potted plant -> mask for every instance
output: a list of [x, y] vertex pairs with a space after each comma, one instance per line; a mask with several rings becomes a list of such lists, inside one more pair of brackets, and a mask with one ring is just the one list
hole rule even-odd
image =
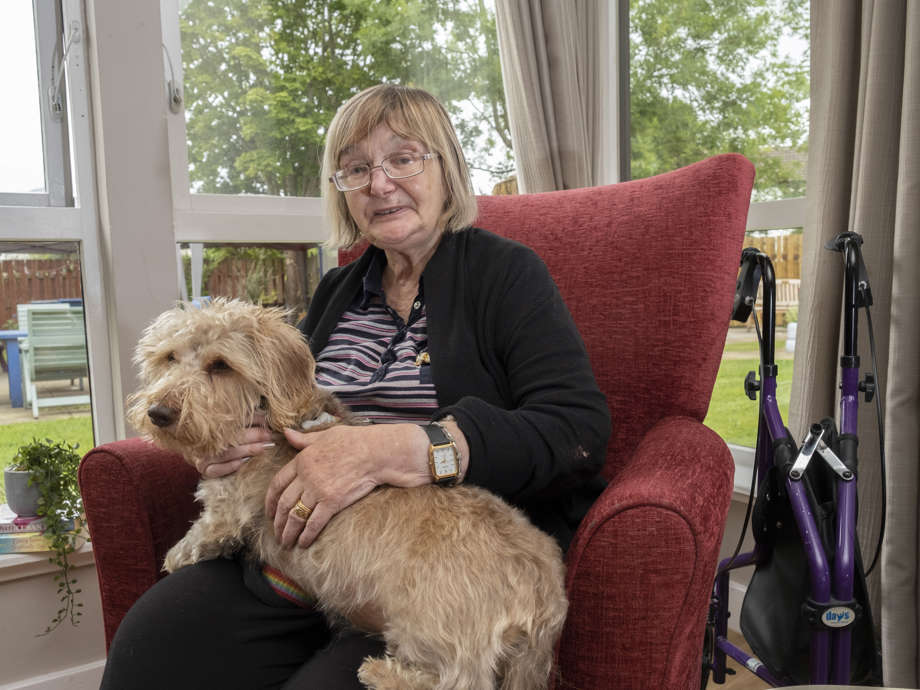
[[[72, 576], [69, 557], [86, 539], [79, 529], [74, 529], [74, 521], [80, 517], [82, 512], [82, 501], [79, 491], [77, 478], [80, 456], [77, 452], [78, 445], [72, 445], [66, 442], [55, 442], [50, 439], [41, 440], [33, 438], [31, 442], [19, 448], [8, 469], [20, 473], [28, 473], [28, 487], [37, 493], [37, 505], [34, 513], [43, 518], [45, 525], [43, 533], [51, 552], [50, 561], [60, 569], [55, 576], [61, 606], [43, 634], [48, 634], [68, 619], [73, 626], [78, 624], [83, 604], [77, 601], [77, 596], [82, 590], [75, 587], [77, 582]], [[11, 503], [14, 512], [21, 514]], [[7, 483], [8, 501], [10, 485]]]

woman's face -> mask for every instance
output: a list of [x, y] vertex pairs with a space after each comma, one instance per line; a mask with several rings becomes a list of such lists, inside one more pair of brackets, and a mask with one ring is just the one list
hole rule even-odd
[[[425, 161], [423, 172], [412, 177], [392, 180], [379, 168], [372, 170], [370, 184], [362, 189], [344, 192], [348, 210], [362, 234], [368, 241], [382, 249], [413, 253], [424, 253], [436, 244], [443, 229], [442, 215], [446, 199], [446, 192], [442, 179], [441, 163], [437, 157]], [[429, 153], [426, 147], [418, 141], [402, 138], [385, 124], [380, 124], [368, 136], [340, 155], [339, 168], [358, 162], [364, 162], [377, 167], [382, 159], [399, 152]]]

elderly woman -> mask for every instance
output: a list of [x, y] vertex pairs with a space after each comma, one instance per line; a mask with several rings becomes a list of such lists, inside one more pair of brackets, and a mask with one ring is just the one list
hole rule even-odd
[[[325, 196], [336, 246], [370, 245], [359, 259], [324, 276], [301, 327], [317, 360], [317, 380], [373, 425], [335, 427], [308, 434], [286, 430], [287, 439], [302, 451], [274, 478], [265, 500], [280, 542], [294, 548], [307, 548], [331, 518], [381, 484], [408, 487], [434, 482], [448, 487], [459, 482], [478, 484], [506, 498], [566, 547], [584, 514], [603, 487], [599, 472], [610, 427], [608, 408], [596, 385], [582, 341], [542, 261], [528, 248], [471, 226], [477, 212], [466, 164], [447, 112], [429, 93], [400, 86], [381, 85], [357, 94], [342, 106], [329, 127], [324, 158]], [[356, 670], [364, 657], [382, 652], [379, 639], [356, 631], [335, 633], [281, 573], [255, 568], [241, 558], [200, 563], [175, 572], [144, 594], [121, 624], [110, 651], [102, 688], [357, 688]], [[255, 426], [245, 431], [245, 442], [197, 467], [207, 477], [233, 472], [271, 440], [267, 430]]]

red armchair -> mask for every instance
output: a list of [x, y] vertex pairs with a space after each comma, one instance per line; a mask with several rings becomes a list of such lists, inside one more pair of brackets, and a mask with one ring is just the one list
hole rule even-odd
[[[751, 163], [739, 155], [721, 155], [661, 176], [609, 186], [530, 195], [479, 198], [479, 225], [532, 246], [544, 258], [584, 338], [600, 388], [606, 394], [614, 423], [604, 473], [611, 483], [587, 515], [567, 555], [570, 612], [558, 650], [561, 688], [698, 688], [703, 628], [732, 486], [733, 464], [726, 444], [703, 424], [718, 367], [730, 311], [754, 173]], [[138, 439], [102, 445], [86, 454], [80, 469], [80, 482], [99, 575], [107, 644], [130, 605], [158, 579], [165, 552], [184, 532], [198, 510], [192, 500], [197, 474], [176, 456], [156, 450]]]

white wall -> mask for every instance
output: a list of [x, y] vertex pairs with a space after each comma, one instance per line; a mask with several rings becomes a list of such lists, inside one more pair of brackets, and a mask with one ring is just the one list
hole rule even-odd
[[32, 554], [0, 556], [0, 684], [0, 690], [95, 690], [99, 687], [105, 656], [104, 635], [97, 577], [91, 551], [87, 549], [71, 558], [75, 566], [73, 573], [82, 591], [78, 600], [84, 603], [82, 616], [77, 627], [65, 622], [49, 635], [39, 637], [58, 610], [57, 582], [52, 578], [57, 569], [48, 562], [46, 555]]
[[[742, 496], [736, 491], [730, 506], [728, 518], [719, 557], [720, 561], [731, 556], [737, 544], [743, 525], [747, 502], [747, 496]], [[753, 566], [736, 569], [730, 574], [729, 606], [730, 616], [728, 623], [731, 630], [739, 631], [741, 606], [747, 585], [753, 572]], [[746, 553], [753, 549], [754, 543], [749, 525], [741, 553]]]

